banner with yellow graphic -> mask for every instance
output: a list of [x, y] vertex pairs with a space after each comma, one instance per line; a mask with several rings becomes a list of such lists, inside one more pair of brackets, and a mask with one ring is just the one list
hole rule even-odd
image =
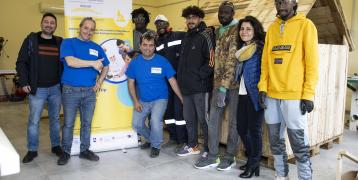
[[[104, 83], [97, 94], [97, 102], [92, 123], [91, 138], [91, 150], [96, 151], [105, 151], [129, 148], [138, 146], [138, 139], [137, 135], [133, 130], [131, 125], [133, 105], [128, 91], [127, 82], [127, 78], [125, 72], [129, 62], [125, 61], [125, 52], [119, 46], [124, 44], [132, 47], [132, 25], [131, 20], [132, 0], [64, 0], [65, 16], [65, 36], [68, 38], [78, 36], [79, 24], [84, 17], [91, 17], [95, 19], [96, 23], [96, 32], [92, 40], [101, 45], [110, 61], [109, 72]], [[74, 130], [74, 135], [71, 154], [78, 154], [80, 143], [80, 116], [78, 113]]]

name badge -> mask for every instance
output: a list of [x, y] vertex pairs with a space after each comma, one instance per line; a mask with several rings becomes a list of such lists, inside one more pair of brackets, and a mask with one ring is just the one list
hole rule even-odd
[[89, 54], [94, 56], [98, 57], [98, 51], [93, 49], [89, 49]]
[[283, 63], [283, 59], [281, 58], [275, 58], [274, 60], [274, 64], [282, 64]]
[[161, 74], [162, 72], [162, 68], [158, 67], [152, 67], [151, 69], [151, 73], [154, 74]]

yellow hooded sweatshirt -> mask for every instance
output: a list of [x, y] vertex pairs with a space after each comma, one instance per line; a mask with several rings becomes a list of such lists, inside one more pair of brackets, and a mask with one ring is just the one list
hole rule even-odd
[[263, 50], [260, 81], [258, 85], [259, 91], [267, 92], [267, 95], [272, 98], [288, 100], [301, 100], [299, 99], [313, 100], [318, 79], [318, 43], [317, 30], [312, 21], [306, 18], [304, 14], [298, 13], [288, 20], [284, 21], [277, 17], [273, 23], [270, 26], [266, 35], [265, 45]]

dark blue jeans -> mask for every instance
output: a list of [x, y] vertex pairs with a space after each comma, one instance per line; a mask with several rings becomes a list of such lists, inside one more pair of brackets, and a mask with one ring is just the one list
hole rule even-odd
[[44, 106], [47, 101], [48, 107], [49, 124], [51, 145], [52, 147], [60, 145], [60, 125], [59, 116], [61, 105], [61, 94], [60, 85], [59, 84], [46, 88], [38, 88], [35, 95], [29, 94], [29, 106], [30, 112], [28, 120], [27, 133], [27, 140], [28, 142], [27, 147], [29, 151], [37, 151], [39, 143], [39, 123]]
[[64, 151], [69, 154], [71, 153], [71, 149], [73, 138], [73, 130], [76, 117], [78, 110], [80, 114], [80, 120], [81, 124], [80, 131], [80, 142], [81, 140], [80, 148], [80, 152], [87, 150], [90, 146], [91, 124], [95, 106], [96, 100], [96, 95], [94, 90], [90, 87], [72, 87], [65, 84], [62, 89], [62, 98], [64, 114], [64, 123], [62, 133], [62, 146]]
[[238, 107], [237, 114], [237, 127], [239, 135], [242, 141], [248, 156], [248, 165], [253, 165], [259, 162], [261, 158], [262, 148], [262, 125], [264, 118], [264, 111], [262, 110], [256, 111], [249, 95], [240, 95], [239, 97], [238, 104], [237, 109]]

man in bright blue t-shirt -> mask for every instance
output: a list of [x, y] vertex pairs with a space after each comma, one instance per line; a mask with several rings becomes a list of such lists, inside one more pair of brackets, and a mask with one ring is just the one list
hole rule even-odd
[[62, 133], [62, 145], [64, 153], [60, 157], [58, 160], [58, 165], [65, 165], [70, 158], [73, 135], [73, 129], [77, 111], [78, 109], [80, 113], [81, 128], [80, 129], [80, 153], [79, 157], [93, 161], [98, 161], [99, 157], [91, 151], [89, 150], [90, 144], [90, 140], [91, 124], [96, 101], [96, 92], [100, 87], [103, 82], [106, 75], [107, 75], [109, 62], [102, 48], [94, 42], [91, 39], [95, 31], [96, 23], [90, 16], [82, 20], [80, 24], [79, 37], [66, 39], [61, 44], [60, 58], [64, 65], [64, 69], [61, 81], [63, 85], [62, 92], [62, 98], [64, 114], [64, 123]]
[[[159, 156], [160, 146], [163, 140], [163, 128], [162, 119], [167, 106], [168, 94], [167, 80], [175, 93], [180, 99], [182, 102], [182, 96], [177, 84], [177, 82], [174, 76], [175, 72], [169, 61], [160, 55], [154, 54], [155, 46], [155, 32], [150, 31], [143, 34], [140, 40], [140, 47], [142, 54], [131, 61], [127, 70], [126, 74], [128, 78], [128, 86], [130, 94], [134, 104], [133, 119], [132, 125], [134, 129], [148, 141], [143, 147], [151, 147], [150, 157], [154, 158]], [[150, 122], [150, 128], [146, 126], [145, 121], [149, 114], [151, 115]], [[139, 97], [138, 100], [137, 93]]]

